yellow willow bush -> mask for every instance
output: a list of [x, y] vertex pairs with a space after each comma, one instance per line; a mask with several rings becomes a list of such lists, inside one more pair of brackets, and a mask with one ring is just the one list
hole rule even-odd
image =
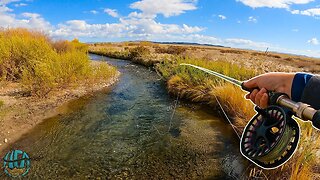
[[[3, 80], [21, 82], [28, 92], [40, 96], [44, 96], [49, 93], [52, 89], [59, 87], [65, 87], [71, 83], [76, 84], [80, 80], [88, 80], [88, 78], [95, 78], [95, 69], [91, 65], [87, 53], [88, 49], [87, 45], [81, 43], [76, 39], [70, 42], [68, 41], [52, 41], [46, 36], [38, 32], [35, 32], [24, 29], [10, 29], [6, 30], [0, 30], [0, 78]], [[110, 72], [106, 72], [106, 74], [110, 74]], [[104, 70], [106, 69], [104, 65]]]

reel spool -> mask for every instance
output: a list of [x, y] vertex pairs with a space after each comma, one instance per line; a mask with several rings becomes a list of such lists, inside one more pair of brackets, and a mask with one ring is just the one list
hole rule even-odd
[[276, 168], [283, 164], [291, 158], [297, 147], [299, 141], [300, 135], [300, 130], [299, 126], [296, 121], [291, 118], [291, 111], [286, 111], [282, 108], [278, 106], [269, 106], [268, 108], [263, 110], [256, 107], [258, 113], [251, 119], [245, 128], [243, 132], [240, 144], [240, 148], [241, 152], [245, 157], [259, 166], [266, 169], [271, 169]]

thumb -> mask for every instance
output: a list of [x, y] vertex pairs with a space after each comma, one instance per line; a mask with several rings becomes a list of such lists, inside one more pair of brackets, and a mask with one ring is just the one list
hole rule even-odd
[[257, 88], [258, 87], [257, 80], [258, 79], [254, 78], [249, 80], [248, 80], [244, 82], [244, 86], [248, 88], [252, 88], [250, 89]]

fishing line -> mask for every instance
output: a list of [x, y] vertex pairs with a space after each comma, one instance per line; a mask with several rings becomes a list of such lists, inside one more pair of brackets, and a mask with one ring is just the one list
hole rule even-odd
[[169, 125], [168, 133], [170, 130], [172, 125], [172, 121], [175, 114], [176, 108], [179, 100], [180, 92], [179, 92], [177, 96], [177, 97], [174, 107], [171, 117]]
[[[174, 117], [176, 110], [179, 100], [180, 93], [178, 93], [177, 98], [175, 101], [175, 102], [174, 106], [173, 111], [170, 118], [169, 125], [167, 132], [170, 132], [170, 130], [172, 126], [172, 121]], [[166, 134], [166, 133], [161, 134], [157, 127], [153, 124], [152, 125], [156, 130], [160, 136], [162, 136]]]
[[234, 125], [232, 123], [225, 111], [222, 105], [218, 99], [216, 95], [214, 95], [215, 98], [223, 113], [226, 118], [231, 126], [238, 137], [240, 140], [241, 138], [237, 131], [237, 127]]
[[163, 78], [163, 76], [158, 72], [157, 68], [154, 68], [154, 69], [159, 77], [161, 78], [156, 80], [162, 80]]

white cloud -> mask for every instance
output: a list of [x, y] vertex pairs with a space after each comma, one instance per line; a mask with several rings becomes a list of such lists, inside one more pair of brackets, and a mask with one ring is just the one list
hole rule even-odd
[[19, 2], [21, 0], [0, 0], [0, 5], [3, 5], [4, 6], [11, 3], [15, 2]]
[[108, 23], [104, 24], [88, 24], [86, 21], [82, 20], [71, 20], [64, 23], [60, 24], [52, 31], [50, 33], [51, 36], [61, 38], [73, 38], [78, 37], [76, 38], [85, 37], [93, 38], [100, 37], [100, 38], [107, 37], [120, 37], [122, 32], [125, 30], [125, 26], [121, 24], [115, 24], [117, 23], [111, 24]]
[[241, 48], [250, 47], [256, 49], [260, 49], [258, 50], [264, 49], [268, 47], [273, 46], [271, 44], [263, 42], [255, 42], [251, 40], [238, 38], [231, 38], [229, 39], [225, 39], [224, 42], [225, 44], [229, 44], [230, 46], [237, 47], [243, 47]]
[[298, 10], [291, 10], [291, 13], [294, 14], [300, 14], [300, 11]]
[[244, 4], [253, 8], [259, 8], [263, 7], [274, 8], [285, 8], [287, 9], [291, 6], [289, 5], [300, 4], [307, 4], [314, 1], [315, 0], [238, 0], [236, 1], [241, 2]]
[[52, 27], [49, 22], [48, 22], [38, 14], [34, 13], [25, 13], [21, 14], [21, 18], [17, 18], [16, 14], [11, 13], [14, 11], [6, 6], [6, 5], [13, 2], [17, 2], [17, 0], [13, 0], [9, 1], [9, 0], [4, 1], [5, 0], [1, 1], [0, 2], [3, 6], [0, 6], [0, 17], [1, 27], [14, 27], [33, 28], [39, 30], [47, 31], [51, 29]]
[[133, 12], [132, 12], [127, 16], [130, 18], [148, 18], [153, 19], [157, 16], [155, 15], [146, 15], [142, 13], [139, 13], [135, 11]]
[[88, 11], [92, 14], [98, 14], [99, 12], [95, 10]]
[[218, 15], [218, 17], [222, 20], [228, 19], [227, 18], [227, 17], [223, 15]]
[[309, 44], [315, 45], [319, 45], [319, 40], [317, 38], [313, 38], [307, 41]]
[[134, 2], [129, 6], [133, 9], [137, 9], [141, 10], [144, 15], [147, 16], [154, 16], [158, 14], [162, 14], [166, 17], [175, 16], [179, 15], [189, 10], [193, 10], [197, 9], [196, 5], [197, 0], [140, 0], [142, 1]]
[[27, 4], [25, 3], [18, 3], [13, 5], [16, 7], [20, 7], [27, 6]]
[[297, 14], [309, 16], [314, 16], [312, 17], [316, 16], [320, 16], [320, 8], [310, 8], [312, 9], [302, 10], [292, 10], [291, 13], [293, 14]]
[[258, 22], [256, 18], [252, 16], [251, 15], [248, 19], [249, 22], [257, 23]]
[[112, 9], [107, 8], [103, 10], [105, 11], [104, 12], [111, 16], [116, 18], [120, 16], [119, 15], [117, 11], [118, 10]]
[[65, 37], [71, 37], [69, 36], [78, 37], [92, 37], [96, 38], [101, 37], [105, 38], [112, 37], [146, 37], [157, 36], [165, 34], [179, 34], [179, 35], [196, 33], [204, 30], [205, 29], [197, 26], [189, 26], [185, 24], [181, 26], [174, 24], [162, 24], [157, 22], [153, 19], [141, 18], [143, 19], [133, 18], [120, 18], [120, 22], [111, 24], [107, 23], [105, 24], [90, 24], [85, 21], [81, 20], [74, 20], [68, 21], [64, 23], [59, 24], [57, 28], [53, 32], [52, 30], [52, 35], [56, 37], [60, 36]]

